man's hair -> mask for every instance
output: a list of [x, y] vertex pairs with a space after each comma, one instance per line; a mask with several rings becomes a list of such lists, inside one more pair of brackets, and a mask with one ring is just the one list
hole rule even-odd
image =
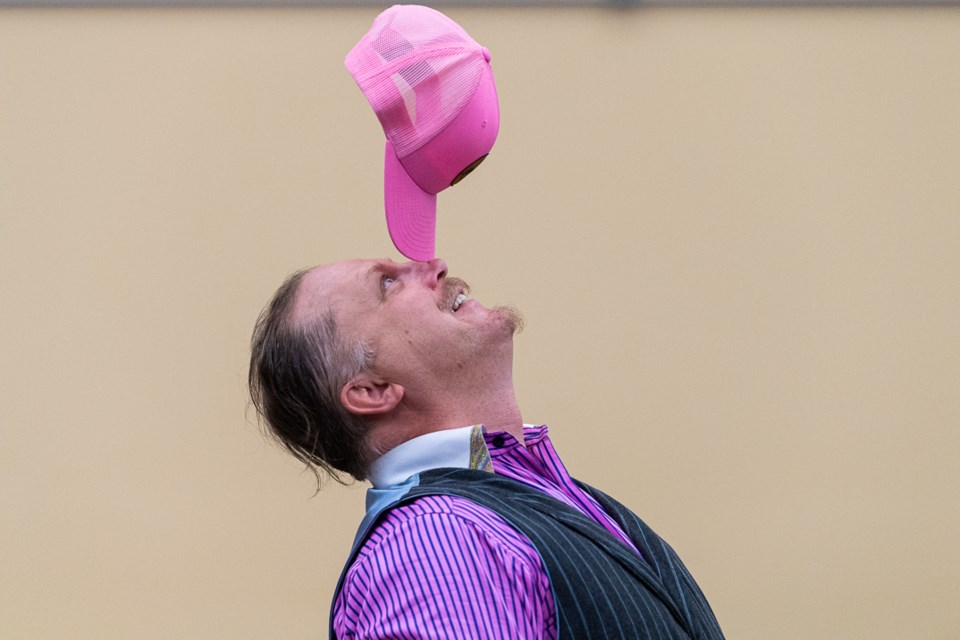
[[251, 341], [251, 356], [248, 383], [253, 404], [272, 436], [315, 474], [319, 484], [322, 470], [339, 482], [344, 482], [338, 472], [344, 472], [359, 480], [366, 479], [372, 455], [366, 439], [370, 424], [346, 410], [340, 403], [340, 391], [346, 382], [372, 365], [373, 354], [358, 341], [350, 345], [340, 334], [332, 310], [325, 310], [312, 317], [295, 320], [293, 314], [299, 286], [309, 269], [296, 272], [287, 278], [258, 317]]

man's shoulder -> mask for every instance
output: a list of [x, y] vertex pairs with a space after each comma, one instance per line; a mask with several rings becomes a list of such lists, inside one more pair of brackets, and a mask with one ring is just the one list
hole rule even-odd
[[[542, 560], [528, 539], [487, 508], [460, 496], [427, 494], [397, 505], [384, 512], [348, 567], [334, 605], [333, 624], [343, 638], [347, 629], [357, 637], [397, 637], [392, 624], [426, 619], [437, 629], [445, 621], [459, 630], [436, 637], [532, 638], [555, 637], [555, 616], [552, 590]], [[477, 621], [486, 621], [471, 634], [459, 629], [460, 623], [473, 624]]]
[[419, 554], [447, 553], [452, 546], [461, 546], [467, 544], [480, 545], [493, 552], [515, 556], [536, 556], [529, 539], [492, 510], [463, 497], [452, 495], [427, 495], [403, 502], [387, 510], [367, 537], [357, 555], [355, 563], [363, 563], [372, 556], [391, 554], [400, 549], [417, 549]]
[[403, 502], [389, 509], [382, 515], [378, 524], [371, 533], [370, 538], [388, 535], [401, 535], [418, 524], [427, 522], [452, 524], [457, 523], [469, 525], [482, 531], [491, 530], [498, 530], [504, 527], [509, 527], [503, 519], [490, 509], [464, 497], [444, 494], [445, 495], [425, 495]]

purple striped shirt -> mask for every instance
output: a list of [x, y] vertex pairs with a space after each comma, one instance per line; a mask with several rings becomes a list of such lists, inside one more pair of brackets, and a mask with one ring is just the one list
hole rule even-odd
[[[490, 510], [457, 496], [427, 496], [390, 510], [366, 540], [346, 575], [332, 615], [337, 638], [446, 639], [556, 639], [556, 612], [549, 581], [540, 557], [530, 541]], [[370, 473], [374, 488], [381, 490], [400, 483], [416, 473], [434, 468], [453, 467], [484, 469], [533, 487], [575, 508], [596, 521], [636, 552], [625, 533], [597, 502], [575, 485], [548, 438], [546, 426], [524, 426], [525, 447], [505, 432], [487, 433], [479, 426], [436, 432], [408, 441], [376, 460]]]

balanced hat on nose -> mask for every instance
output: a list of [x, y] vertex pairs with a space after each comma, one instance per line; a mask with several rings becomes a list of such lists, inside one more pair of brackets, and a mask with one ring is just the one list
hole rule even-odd
[[429, 260], [435, 257], [436, 216], [436, 194], [461, 180], [486, 157], [495, 142], [499, 128], [499, 109], [488, 50], [477, 43], [455, 22], [438, 11], [418, 5], [395, 5], [377, 16], [371, 28], [346, 56], [345, 65], [372, 107], [386, 134], [384, 195], [387, 224], [392, 241], [401, 253], [413, 260]]

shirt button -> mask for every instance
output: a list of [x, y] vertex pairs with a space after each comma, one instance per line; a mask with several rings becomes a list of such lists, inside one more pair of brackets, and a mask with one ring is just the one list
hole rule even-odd
[[494, 446], [498, 448], [503, 447], [506, 442], [504, 436], [498, 435], [493, 438], [492, 442]]

